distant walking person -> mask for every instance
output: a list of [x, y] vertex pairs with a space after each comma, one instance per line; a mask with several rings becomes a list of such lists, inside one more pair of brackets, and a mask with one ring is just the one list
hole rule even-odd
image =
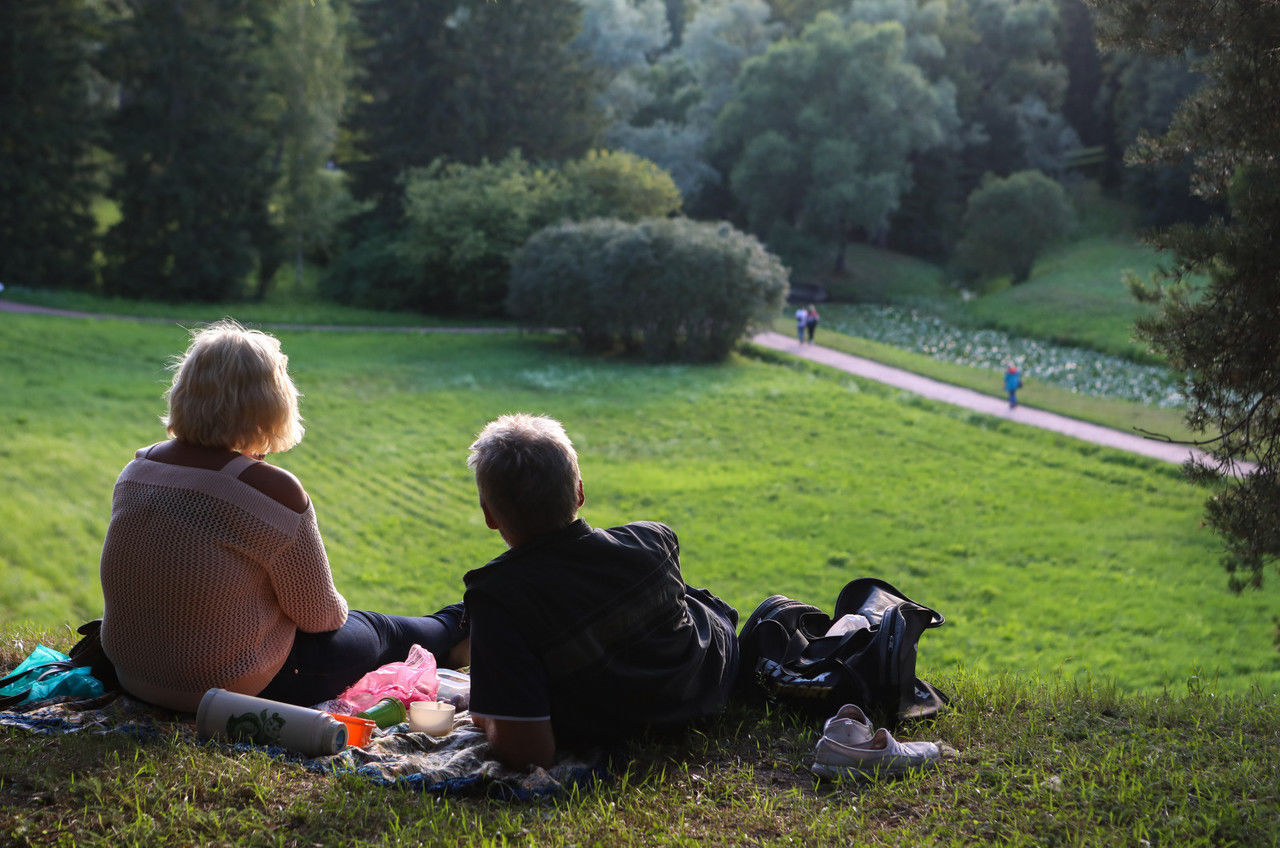
[[1022, 384], [1021, 374], [1015, 363], [1010, 363], [1004, 375], [1004, 387], [1008, 397], [1010, 410], [1017, 407], [1017, 390], [1021, 388]]
[[815, 331], [819, 321], [819, 316], [815, 306], [811, 304], [807, 307], [805, 324], [808, 340], [812, 344], [814, 340]]
[[799, 307], [795, 313], [797, 337], [800, 344], [804, 344], [806, 330], [808, 319], [808, 310], [803, 307]]

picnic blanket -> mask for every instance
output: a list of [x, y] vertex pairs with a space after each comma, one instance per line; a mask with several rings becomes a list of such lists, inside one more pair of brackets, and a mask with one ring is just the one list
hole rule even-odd
[[196, 744], [220, 745], [230, 750], [262, 750], [316, 772], [353, 772], [381, 785], [402, 785], [437, 794], [478, 795], [513, 800], [530, 800], [557, 796], [574, 785], [607, 774], [608, 753], [600, 750], [560, 758], [551, 769], [536, 768], [528, 772], [511, 770], [492, 758], [483, 732], [472, 724], [466, 711], [455, 716], [454, 731], [442, 738], [409, 731], [407, 723], [374, 732], [374, 737], [362, 748], [348, 747], [334, 755], [308, 759], [282, 748], [257, 746], [246, 743], [203, 742], [196, 735], [194, 716], [158, 708], [117, 692], [87, 700], [56, 699], [0, 711], [0, 724], [46, 734], [83, 732], [129, 734], [141, 739], [178, 736]]

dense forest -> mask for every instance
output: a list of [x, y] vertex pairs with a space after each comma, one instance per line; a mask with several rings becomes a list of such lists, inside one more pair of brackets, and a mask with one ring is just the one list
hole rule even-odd
[[839, 271], [849, 242], [864, 241], [949, 264], [958, 279], [1007, 272], [1017, 283], [1028, 266], [1000, 246], [1015, 226], [1022, 246], [1069, 226], [1071, 197], [1089, 187], [1124, 197], [1153, 225], [1203, 217], [1182, 165], [1126, 169], [1123, 152], [1143, 133], [1160, 134], [1198, 80], [1185, 61], [1099, 48], [1092, 12], [1079, 0], [345, 0], [45, 0], [0, 8], [5, 45], [0, 63], [0, 242], [0, 280], [9, 285], [82, 288], [111, 294], [181, 301], [263, 296], [281, 268], [319, 265], [325, 295], [345, 302], [455, 314], [501, 313], [512, 252], [547, 226], [602, 216], [630, 221], [678, 214], [746, 229], [783, 258], [815, 257]]

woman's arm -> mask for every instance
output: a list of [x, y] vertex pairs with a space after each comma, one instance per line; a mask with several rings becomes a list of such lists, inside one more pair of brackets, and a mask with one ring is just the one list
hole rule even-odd
[[348, 603], [335, 586], [327, 557], [312, 507], [308, 509], [301, 519], [295, 539], [278, 553], [269, 569], [272, 585], [281, 608], [300, 630], [311, 633], [326, 632], [340, 628], [347, 620]]

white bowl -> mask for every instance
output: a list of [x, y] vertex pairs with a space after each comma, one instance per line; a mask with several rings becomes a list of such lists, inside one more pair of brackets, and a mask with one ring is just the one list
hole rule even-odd
[[415, 701], [410, 704], [409, 715], [409, 726], [412, 731], [425, 733], [436, 736], [446, 736], [452, 731], [455, 708], [453, 704], [445, 701]]

